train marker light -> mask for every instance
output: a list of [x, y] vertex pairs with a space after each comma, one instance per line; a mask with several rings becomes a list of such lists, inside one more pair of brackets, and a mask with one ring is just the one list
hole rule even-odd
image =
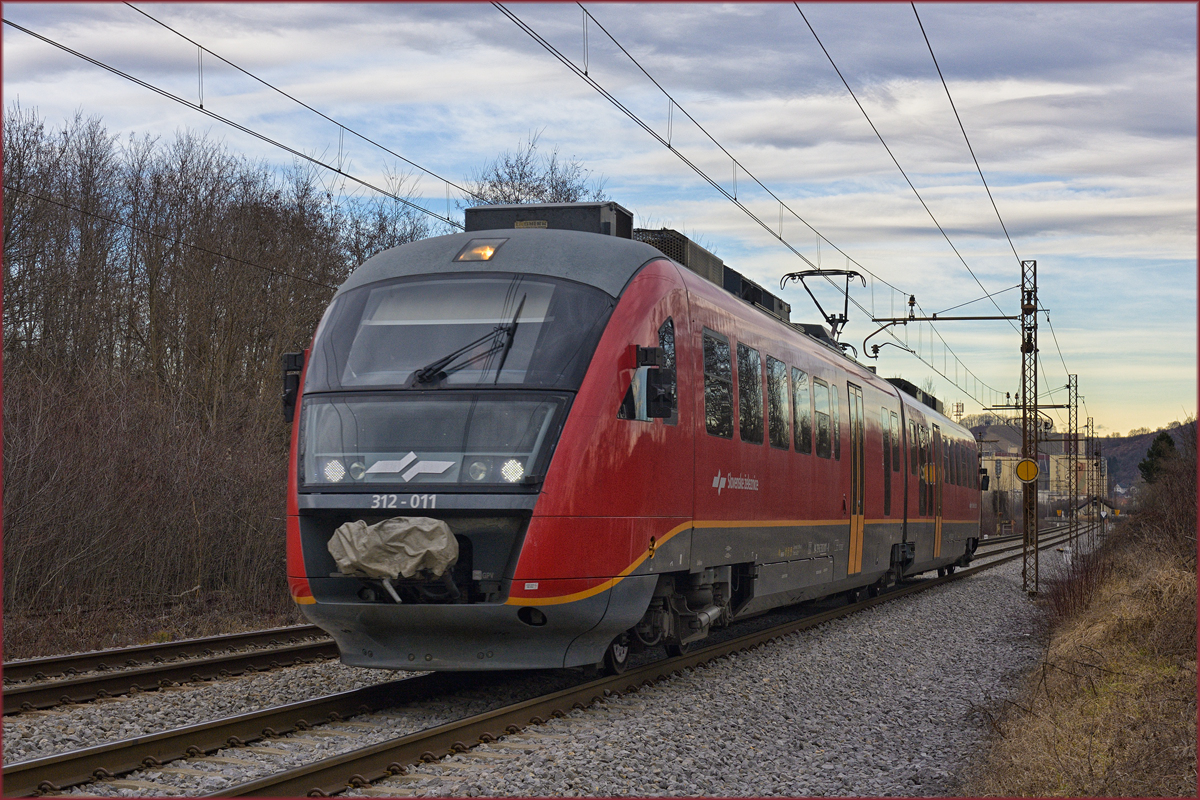
[[514, 483], [518, 482], [524, 476], [525, 472], [523, 464], [519, 461], [515, 459], [510, 459], [504, 463], [501, 469], [501, 475], [507, 482]]
[[474, 481], [481, 481], [485, 479], [490, 471], [486, 462], [482, 461], [473, 461], [468, 467], [467, 473], [470, 479]]
[[340, 482], [347, 472], [339, 460], [331, 460], [325, 463], [323, 471], [326, 478], [329, 482]]
[[474, 239], [469, 241], [452, 260], [456, 262], [479, 261], [490, 261], [503, 243], [507, 241], [507, 238], [497, 238], [495, 239]]

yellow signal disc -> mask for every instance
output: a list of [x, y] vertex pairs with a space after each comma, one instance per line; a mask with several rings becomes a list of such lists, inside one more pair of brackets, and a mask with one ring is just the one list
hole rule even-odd
[[1026, 458], [1019, 461], [1016, 466], [1016, 474], [1019, 480], [1026, 483], [1032, 482], [1037, 479], [1039, 472], [1038, 464], [1035, 460]]

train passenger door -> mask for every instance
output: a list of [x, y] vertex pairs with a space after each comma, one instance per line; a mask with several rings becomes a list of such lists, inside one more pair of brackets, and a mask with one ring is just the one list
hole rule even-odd
[[942, 468], [943, 460], [942, 449], [944, 445], [937, 425], [932, 425], [932, 446], [930, 470], [930, 478], [932, 482], [933, 496], [933, 507], [932, 511], [935, 521], [934, 558], [940, 557], [942, 541], [943, 507], [943, 496], [942, 485], [944, 477]]
[[850, 518], [850, 543], [847, 575], [860, 573], [862, 568], [864, 531], [865, 525], [864, 496], [864, 403], [862, 389], [854, 384], [847, 384], [850, 416], [850, 440], [852, 475]]

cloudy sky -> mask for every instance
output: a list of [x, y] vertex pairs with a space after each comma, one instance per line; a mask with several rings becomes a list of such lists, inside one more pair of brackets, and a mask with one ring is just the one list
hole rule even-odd
[[[604, 180], [608, 196], [635, 212], [637, 225], [681, 229], [763, 286], [777, 287], [780, 275], [809, 266], [777, 239], [782, 215], [782, 238], [815, 264], [845, 268], [849, 256], [869, 274], [842, 339], [858, 346], [875, 328], [869, 317], [901, 314], [908, 293], [933, 314], [994, 292], [1004, 314], [1017, 313], [1019, 266], [985, 191], [909, 4], [803, 4], [799, 7], [958, 253], [938, 230], [857, 106], [794, 4], [585, 4], [590, 22], [578, 4], [512, 4], [510, 11], [588, 75], [676, 150], [665, 147], [489, 4], [134, 4], [210, 50], [438, 175], [460, 183], [481, 165], [539, 132], [542, 150], [577, 159]], [[1193, 4], [917, 4], [916, 8], [1018, 255], [1038, 262], [1040, 301], [1050, 315], [1040, 319], [1043, 396], [1063, 403], [1068, 372], [1077, 373], [1085, 410], [1103, 434], [1159, 425], [1196, 413], [1197, 13]], [[113, 134], [148, 133], [168, 141], [185, 129], [211, 132], [232, 150], [286, 167], [293, 156], [5, 25], [3, 43], [3, 102], [35, 109], [54, 126], [76, 112], [100, 117]], [[193, 103], [198, 100], [197, 47], [124, 4], [4, 3], [4, 18]], [[204, 108], [379, 184], [387, 172], [408, 171], [416, 200], [445, 215], [447, 187], [207, 55], [203, 65]], [[888, 346], [878, 360], [880, 374], [934, 381], [938, 395], [972, 413], [1020, 387], [1019, 335], [1005, 322], [943, 322], [932, 335], [927, 325], [898, 329], [916, 355]], [[793, 320], [818, 320], [816, 309], [802, 290], [788, 286]], [[771, 229], [771, 234], [683, 162], [676, 151], [733, 194]], [[688, 120], [685, 111], [743, 166], [741, 170]], [[997, 314], [984, 299], [952, 313]], [[788, 206], [789, 213], [750, 179], [747, 170]], [[676, 100], [675, 109], [629, 55]], [[826, 289], [825, 307], [841, 303]]]

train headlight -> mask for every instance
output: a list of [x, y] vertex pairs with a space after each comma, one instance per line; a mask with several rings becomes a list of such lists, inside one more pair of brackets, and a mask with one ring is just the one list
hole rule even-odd
[[471, 239], [459, 252], [452, 261], [458, 262], [481, 261], [490, 261], [500, 246], [506, 242], [508, 238], [498, 238], [494, 239]]
[[506, 482], [515, 483], [521, 480], [525, 473], [524, 465], [518, 459], [510, 459], [503, 464], [501, 468], [501, 475]]
[[488, 477], [490, 470], [487, 462], [481, 460], [477, 460], [470, 463], [467, 469], [467, 474], [470, 480], [475, 481], [482, 481]]
[[364, 464], [360, 462], [353, 462], [349, 468], [349, 473], [352, 478], [357, 481], [362, 480], [366, 472], [366, 468]]
[[339, 482], [346, 476], [346, 470], [339, 460], [334, 459], [326, 462], [323, 469], [324, 475], [327, 481], [333, 483]]

